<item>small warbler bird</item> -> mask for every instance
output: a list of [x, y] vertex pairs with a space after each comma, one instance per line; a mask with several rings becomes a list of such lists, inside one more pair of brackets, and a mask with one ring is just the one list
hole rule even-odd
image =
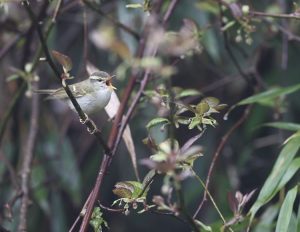
[[[73, 95], [76, 99], [82, 110], [87, 114], [92, 114], [101, 110], [107, 105], [111, 98], [111, 94], [115, 88], [111, 82], [112, 77], [107, 73], [102, 71], [98, 71], [90, 75], [88, 79], [68, 86], [69, 87]], [[72, 110], [75, 111], [74, 107], [68, 96], [63, 88], [55, 89], [38, 90], [34, 92], [38, 93], [51, 95], [47, 99], [58, 99], [63, 101], [67, 103]]]

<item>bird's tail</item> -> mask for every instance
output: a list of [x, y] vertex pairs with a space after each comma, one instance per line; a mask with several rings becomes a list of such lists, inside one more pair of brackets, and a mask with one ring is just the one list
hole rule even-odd
[[53, 94], [56, 90], [52, 89], [33, 89], [32, 92], [38, 94], [49, 94], [49, 95]]
[[33, 89], [32, 92], [38, 94], [45, 94], [50, 96], [48, 96], [43, 100], [51, 100], [56, 98], [52, 95], [57, 91], [53, 89], [37, 89], [39, 90]]

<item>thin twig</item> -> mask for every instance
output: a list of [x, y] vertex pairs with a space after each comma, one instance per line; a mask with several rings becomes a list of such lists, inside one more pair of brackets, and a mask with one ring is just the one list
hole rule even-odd
[[[1, 119], [0, 130], [0, 145], [3, 138], [4, 133], [9, 119], [10, 119], [12, 114], [17, 106], [17, 104], [24, 93], [27, 87], [27, 84], [24, 80], [15, 94], [10, 104], [9, 105], [8, 110], [6, 111], [4, 116], [2, 120]], [[40, 45], [36, 52], [36, 53], [32, 62], [31, 69], [30, 67], [29, 73], [31, 73], [35, 70], [37, 66], [42, 52], [41, 45]], [[49, 38], [48, 37], [53, 27], [54, 23], [50, 21], [49, 25], [47, 24], [48, 25], [45, 34], [45, 38]], [[28, 30], [29, 31], [25, 34], [30, 34], [31, 30], [31, 26]], [[25, 60], [24, 60], [23, 63], [27, 61]]]
[[185, 204], [184, 198], [182, 190], [182, 187], [180, 181], [176, 180], [176, 178], [174, 179], [175, 183], [174, 184], [177, 197], [178, 201], [178, 207], [179, 211], [186, 219], [188, 223], [193, 230], [197, 232], [199, 231], [200, 232], [200, 228], [196, 225], [195, 221], [187, 211]]
[[[39, 95], [35, 94], [32, 97], [30, 123], [28, 137], [25, 149], [23, 153], [24, 154], [22, 163], [21, 172], [21, 188], [22, 196], [20, 210], [20, 219], [18, 229], [18, 231], [22, 232], [23, 231], [27, 231], [27, 224], [28, 210], [29, 200], [30, 202], [29, 195], [29, 182], [31, 169], [31, 165], [33, 157], [34, 146], [38, 129], [39, 106]], [[39, 83], [35, 82], [31, 84], [37, 89], [38, 84]]]
[[64, 4], [60, 10], [60, 13], [63, 13], [67, 11], [80, 4], [81, 4], [81, 0], [73, 0], [75, 1], [70, 1]]
[[86, 70], [88, 59], [88, 31], [87, 14], [86, 9], [87, 8], [83, 7], [83, 60], [84, 70]]
[[[228, 140], [232, 134], [247, 118], [251, 110], [252, 106], [250, 104], [244, 111], [244, 112], [242, 116], [228, 131], [222, 138], [213, 156], [212, 162], [211, 162], [207, 176], [205, 184], [206, 189], [208, 190], [209, 188], [210, 181], [212, 174], [214, 168], [218, 158], [223, 149], [226, 144]], [[203, 198], [194, 214], [193, 218], [196, 218], [204, 203], [207, 199], [207, 191], [204, 191]]]
[[88, 196], [87, 200], [82, 208], [80, 213], [69, 230], [69, 232], [74, 232], [72, 231], [76, 228], [75, 227], [79, 221], [82, 216], [81, 213], [85, 211], [88, 203], [92, 195], [92, 191], [89, 195], [89, 198]]
[[178, 2], [178, 0], [175, 0], [171, 1], [171, 2], [163, 18], [163, 26], [165, 26], [165, 25], [174, 11], [175, 8]]
[[140, 88], [136, 94], [127, 112], [122, 121], [122, 123], [119, 129], [119, 134], [118, 132], [117, 138], [115, 142], [112, 150], [114, 155], [120, 142], [124, 131], [127, 125], [134, 110], [138, 102], [144, 91], [149, 79], [150, 71], [151, 70], [147, 70], [141, 82]]
[[[24, 92], [23, 92], [20, 97], [15, 103], [15, 105], [14, 109], [12, 113], [12, 119], [10, 119], [14, 122], [11, 127], [11, 132], [14, 143], [14, 151], [13, 156], [18, 157], [20, 156], [21, 140], [20, 132], [21, 128], [21, 96], [23, 96]], [[19, 65], [20, 69], [24, 69], [27, 62], [32, 53], [32, 49], [31, 48], [34, 41], [33, 36], [34, 38], [34, 31], [35, 27], [33, 22], [31, 22], [29, 28], [26, 33], [25, 38], [25, 43], [23, 47], [22, 48], [22, 54]], [[49, 3], [50, 2], [44, 1], [41, 6], [37, 15], [37, 19], [38, 21], [44, 17], [46, 13]], [[22, 86], [25, 80], [21, 78], [17, 79], [16, 84], [18, 87]]]
[[124, 212], [126, 209], [121, 209], [123, 208], [119, 209], [121, 208], [116, 209], [105, 206], [103, 204], [99, 203], [99, 204], [101, 208], [106, 210], [106, 211], [118, 213]]
[[[282, 33], [282, 46], [281, 63], [281, 67], [282, 69], [286, 69], [287, 68], [288, 60], [288, 49], [289, 45], [288, 36], [284, 33]], [[284, 0], [280, 0], [282, 1], [279, 1], [280, 6], [283, 12], [286, 12], [287, 7], [286, 5], [286, 1]], [[284, 28], [289, 28], [289, 26], [288, 22], [286, 18], [282, 18], [284, 19], [281, 19], [281, 24], [282, 24]]]
[[1, 119], [0, 130], [0, 145], [2, 140], [2, 139], [9, 120], [10, 119], [13, 112], [16, 107], [17, 103], [23, 94], [26, 89], [27, 85], [26, 81], [25, 83], [24, 81], [17, 91], [8, 107], [8, 109], [5, 113], [3, 117], [3, 119]]
[[[276, 18], [287, 19], [291, 19], [300, 20], [300, 14], [296, 12], [294, 13], [287, 14], [273, 13], [259, 12], [254, 10], [250, 10], [252, 11], [249, 11], [248, 15], [253, 16], [267, 17]], [[228, 1], [222, 0], [214, 0], [217, 2], [229, 8], [230, 8], [231, 3], [226, 2]], [[237, 3], [233, 3], [231, 4], [235, 4]]]
[[52, 17], [52, 22], [55, 23], [56, 21], [57, 16], [61, 6], [62, 2], [62, 0], [58, 0]]
[[288, 19], [293, 19], [300, 20], [300, 15], [299, 13], [283, 14], [277, 14], [269, 13], [254, 11], [250, 11], [249, 14], [254, 16], [267, 17], [277, 18]]
[[140, 194], [139, 194], [137, 198], [139, 198], [143, 196], [143, 195], [150, 185], [158, 175], [158, 174], [156, 171], [152, 177], [151, 175], [151, 178], [147, 180], [148, 181], [144, 184], [142, 185], [144, 185], [142, 190]]
[[85, 232], [87, 229], [88, 224], [93, 210], [94, 205], [98, 197], [99, 192], [101, 184], [102, 184], [105, 172], [106, 172], [108, 166], [111, 159], [111, 156], [109, 156], [105, 154], [104, 156], [99, 170], [100, 170], [97, 176], [96, 182], [94, 187], [91, 193], [91, 195], [90, 199], [86, 201], [87, 203], [86, 211], [79, 231], [81, 232]]
[[13, 184], [14, 188], [18, 191], [20, 189], [18, 181], [18, 178], [14, 168], [4, 153], [0, 150], [0, 161], [6, 166], [10, 176], [12, 184]]
[[209, 191], [206, 187], [205, 184], [200, 177], [196, 174], [194, 170], [192, 168], [192, 172], [194, 176], [200, 183], [204, 189], [207, 193], [208, 196], [212, 202], [215, 208], [223, 222], [224, 226], [226, 223], [226, 221], [220, 210], [217, 205]]
[[[275, 24], [276, 26], [282, 33], [286, 34], [287, 37], [289, 41], [295, 41], [300, 42], [300, 36], [295, 35], [293, 32], [282, 26], [278, 24]], [[266, 20], [264, 21], [270, 24], [270, 22]], [[273, 23], [272, 25], [274, 25]]]
[[229, 46], [228, 36], [226, 31], [223, 32], [224, 42], [225, 48], [231, 60], [241, 76], [251, 87], [251, 81], [249, 76], [244, 72], [239, 63], [237, 59], [231, 49], [230, 44]]
[[25, 34], [20, 34], [19, 35], [15, 36], [15, 38], [13, 39], [5, 46], [0, 50], [0, 60], [7, 54], [8, 54], [11, 49], [15, 46], [24, 35]]
[[[31, 124], [29, 136], [27, 145], [26, 149], [24, 153], [24, 160], [22, 164], [21, 179], [21, 190], [17, 185], [16, 189], [17, 193], [15, 195], [10, 201], [9, 206], [12, 207], [15, 202], [18, 198], [22, 196], [20, 212], [20, 217], [19, 230], [23, 230], [26, 229], [26, 223], [28, 202], [29, 200], [28, 195], [29, 189], [28, 185], [29, 181], [30, 165], [32, 157], [32, 152], [35, 134], [36, 134], [36, 126], [34, 120], [36, 120], [36, 117], [31, 117]], [[14, 96], [12, 101], [9, 106], [5, 114], [0, 127], [0, 143], [1, 141], [8, 121], [11, 117], [12, 112], [15, 110], [19, 101], [26, 89], [27, 85], [26, 81], [22, 81], [17, 92]], [[41, 52], [41, 45], [37, 50], [30, 69], [27, 73], [32, 73], [35, 69], [38, 63]], [[30, 46], [30, 42], [26, 42], [24, 49], [24, 54], [26, 54], [22, 60], [22, 69], [27, 61], [28, 55], [29, 54], [28, 49]], [[42, 17], [45, 13], [49, 2], [45, 2], [42, 7], [40, 12], [38, 18]], [[28, 35], [32, 34], [34, 27], [33, 23], [28, 30], [24, 35]], [[52, 25], [48, 25], [46, 33], [46, 37], [48, 36], [51, 29], [52, 29]], [[35, 107], [37, 100], [32, 99], [34, 108]], [[37, 110], [32, 110], [32, 114], [35, 115]], [[27, 41], [31, 40], [30, 38], [26, 37]], [[12, 170], [10, 170], [10, 175], [12, 175]], [[17, 181], [13, 181], [15, 186]]]
[[122, 29], [129, 34], [133, 36], [136, 40], [140, 40], [140, 35], [132, 29], [127, 26], [124, 24], [116, 20], [108, 15], [102, 11], [99, 7], [95, 6], [96, 5], [92, 3], [87, 0], [82, 0], [85, 5], [89, 8], [105, 18], [110, 21], [118, 27]]

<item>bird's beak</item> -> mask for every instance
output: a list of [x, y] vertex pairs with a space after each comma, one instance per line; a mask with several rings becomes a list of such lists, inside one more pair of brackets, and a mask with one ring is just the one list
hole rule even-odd
[[112, 91], [117, 89], [117, 88], [113, 86], [111, 81], [113, 77], [114, 76], [112, 76], [108, 78], [106, 82], [106, 84]]

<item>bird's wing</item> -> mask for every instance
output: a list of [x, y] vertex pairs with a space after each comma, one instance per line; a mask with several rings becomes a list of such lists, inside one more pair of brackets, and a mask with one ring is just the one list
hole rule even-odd
[[[73, 85], [69, 85], [69, 87], [74, 97], [77, 98], [81, 97], [87, 94], [88, 90], [86, 88], [78, 87], [78, 85], [74, 84]], [[68, 96], [64, 89], [63, 88], [59, 88], [54, 92], [50, 94], [55, 98], [61, 99], [68, 98]]]

